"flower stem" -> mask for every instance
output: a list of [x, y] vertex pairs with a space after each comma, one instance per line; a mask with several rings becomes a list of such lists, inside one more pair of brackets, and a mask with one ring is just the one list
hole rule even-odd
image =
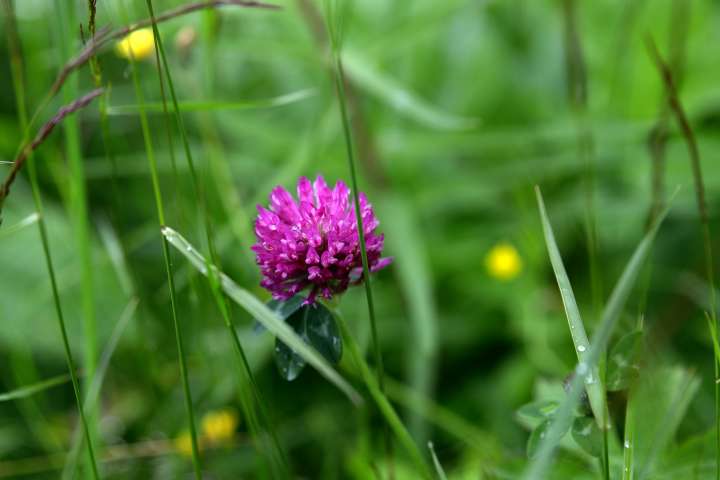
[[433, 478], [431, 471], [424, 458], [418, 449], [412, 438], [385, 395], [381, 390], [377, 381], [373, 375], [349, 329], [342, 315], [336, 310], [331, 310], [337, 322], [346, 345], [353, 360], [359, 369], [361, 376], [378, 408], [400, 443], [404, 447], [424, 478]]
[[344, 72], [339, 54], [334, 52], [334, 75], [344, 134], [348, 161], [351, 176], [352, 192], [358, 229], [364, 280], [374, 351], [374, 356], [377, 372], [377, 378], [380, 389], [384, 394], [384, 368], [378, 335], [372, 290], [370, 280], [369, 269], [362, 215], [359, 198], [359, 193], [354, 155], [354, 150], [346, 101]]

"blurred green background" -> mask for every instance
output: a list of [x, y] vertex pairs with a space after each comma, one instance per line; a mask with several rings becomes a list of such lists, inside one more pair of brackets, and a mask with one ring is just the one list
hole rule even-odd
[[[590, 334], [617, 278], [644, 233], [654, 202], [681, 187], [613, 338], [644, 322], [646, 347], [640, 375], [648, 380], [637, 437], [646, 467], [636, 478], [710, 478], [714, 471], [712, 349], [703, 312], [707, 299], [701, 234], [687, 148], [667, 108], [664, 87], [644, 43], [651, 36], [676, 75], [682, 101], [699, 142], [709, 210], [714, 230], [720, 190], [720, 6], [711, 0], [599, 1], [462, 0], [345, 1], [342, 54], [348, 82], [361, 185], [376, 209], [394, 264], [373, 279], [382, 351], [398, 409], [422, 447], [431, 438], [450, 478], [515, 478], [525, 464], [529, 425], [515, 411], [532, 400], [562, 397], [561, 383], [577, 362], [558, 291], [547, 256], [532, 186], [541, 186], [561, 251]], [[96, 318], [98, 356], [116, 333], [118, 341], [104, 375], [97, 419], [104, 478], [189, 478], [192, 467], [182, 442], [187, 428], [154, 201], [129, 62], [110, 46], [98, 55], [107, 96], [108, 141], [105, 146], [97, 102], [76, 115], [84, 183], [68, 158], [69, 133], [60, 126], [35, 154], [56, 271], [71, 342], [82, 372], [86, 317]], [[191, 145], [206, 192], [215, 241], [227, 275], [265, 300], [251, 250], [255, 209], [278, 183], [292, 190], [299, 175], [350, 181], [319, 1], [287, 1], [276, 11], [231, 6], [184, 15], [159, 25]], [[373, 465], [385, 465], [382, 420], [373, 408], [357, 409], [311, 368], [293, 382], [283, 381], [273, 363], [273, 336], [254, 330], [251, 316], [233, 306], [232, 317], [297, 478], [373, 478]], [[67, 372], [37, 227], [9, 228], [35, 212], [28, 181], [23, 175], [6, 202], [0, 234], [0, 391], [11, 391]], [[205, 281], [173, 252], [181, 326], [185, 334], [192, 396], [198, 417], [229, 411], [230, 436], [203, 451], [207, 479], [264, 478], [241, 414], [232, 346]], [[0, 478], [59, 478], [78, 421], [71, 386], [67, 381], [26, 398], [0, 403]], [[87, 1], [15, 0], [14, 4], [29, 112], [35, 112], [65, 61], [81, 49], [80, 23], [87, 36]], [[200, 246], [205, 239], [176, 124], [168, 141], [154, 54], [136, 63], [147, 104], [169, 224]], [[11, 76], [7, 10], [3, 11], [0, 57], [0, 173], [4, 178], [23, 138]], [[556, 459], [551, 478], [599, 478], [599, 464], [569, 440]], [[114, 29], [149, 16], [142, 0], [97, 0], [97, 25]], [[338, 303], [361, 345], [371, 347], [364, 289], [354, 287]], [[78, 70], [39, 120], [46, 121], [59, 106], [95, 87], [88, 65]], [[496, 271], [490, 254], [497, 245], [509, 245], [510, 272]], [[392, 461], [397, 478], [415, 478], [400, 448]], [[82, 269], [82, 218], [87, 220], [90, 268]], [[79, 185], [86, 187], [87, 213], [78, 210]], [[183, 3], [167, 0], [154, 2], [158, 13]], [[412, 408], [412, 398], [435, 402], [427, 408]], [[344, 359], [339, 369], [351, 378], [353, 369]]]

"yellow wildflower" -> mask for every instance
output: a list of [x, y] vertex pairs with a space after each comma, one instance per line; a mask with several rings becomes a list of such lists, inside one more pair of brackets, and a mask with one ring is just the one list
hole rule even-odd
[[147, 58], [154, 53], [155, 46], [153, 32], [151, 28], [144, 28], [133, 31], [116, 44], [116, 51], [119, 56], [130, 59], [131, 55], [136, 60], [142, 60]]
[[490, 275], [500, 280], [510, 280], [516, 277], [520, 272], [522, 268], [522, 261], [515, 247], [507, 243], [499, 243], [492, 248], [485, 258], [486, 267]]
[[174, 439], [174, 443], [175, 449], [182, 455], [186, 457], [192, 457], [192, 440], [189, 431], [184, 431]]
[[213, 411], [206, 414], [203, 418], [201, 424], [203, 437], [207, 439], [210, 443], [217, 444], [226, 442], [232, 439], [239, 422], [237, 414], [233, 410], [224, 409], [226, 410]]

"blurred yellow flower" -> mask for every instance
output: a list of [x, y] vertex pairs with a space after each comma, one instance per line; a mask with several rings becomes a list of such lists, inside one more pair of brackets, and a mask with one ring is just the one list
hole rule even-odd
[[211, 443], [215, 444], [227, 442], [232, 439], [239, 422], [237, 414], [233, 410], [224, 409], [226, 410], [213, 411], [206, 414], [203, 418], [201, 422], [203, 438], [205, 438]]
[[518, 252], [515, 247], [507, 243], [499, 243], [492, 248], [486, 256], [485, 261], [487, 269], [490, 275], [500, 280], [509, 280], [514, 278], [519, 274], [522, 269], [522, 261]]
[[186, 457], [192, 457], [192, 440], [189, 431], [184, 431], [174, 439], [174, 443], [175, 449], [182, 455]]
[[130, 59], [132, 53], [134, 60], [142, 60], [148, 58], [154, 51], [154, 38], [152, 29], [148, 28], [144, 28], [133, 31], [116, 44], [116, 51], [119, 56]]

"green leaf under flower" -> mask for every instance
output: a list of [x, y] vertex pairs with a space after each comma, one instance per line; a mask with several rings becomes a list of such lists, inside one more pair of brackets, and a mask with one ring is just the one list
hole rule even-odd
[[[285, 312], [295, 309], [286, 319], [286, 323], [307, 343], [312, 346], [327, 360], [332, 364], [336, 364], [340, 361], [342, 354], [342, 341], [334, 318], [329, 310], [321, 303], [296, 307], [292, 305], [278, 305], [278, 312]], [[275, 347], [275, 360], [282, 377], [289, 381], [296, 379], [305, 367], [305, 360], [278, 338]], [[297, 296], [283, 303], [292, 303]]]

